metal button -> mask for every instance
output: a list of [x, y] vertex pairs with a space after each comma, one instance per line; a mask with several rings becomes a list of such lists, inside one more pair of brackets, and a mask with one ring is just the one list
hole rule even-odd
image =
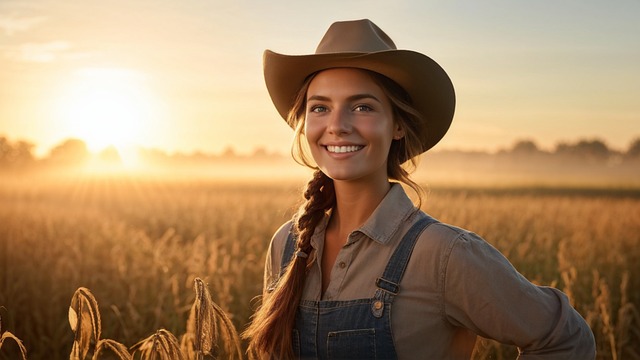
[[343, 269], [346, 267], [346, 263], [344, 262], [340, 262], [339, 265], [340, 268]]
[[383, 305], [382, 301], [378, 300], [374, 302], [374, 309], [379, 310], [383, 307]]

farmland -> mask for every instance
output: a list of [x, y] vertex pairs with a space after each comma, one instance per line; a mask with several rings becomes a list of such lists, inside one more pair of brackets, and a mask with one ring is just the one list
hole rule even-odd
[[[304, 179], [298, 178], [287, 181], [180, 179], [104, 175], [100, 176], [69, 176], [64, 178], [8, 177], [0, 180], [0, 312], [3, 328], [23, 340], [31, 359], [68, 359], [73, 340], [67, 313], [72, 295], [78, 287], [90, 288], [99, 302], [104, 336], [131, 346], [162, 327], [177, 335], [184, 333], [189, 310], [194, 299], [193, 280], [198, 276], [207, 283], [214, 301], [228, 313], [240, 332], [247, 324], [261, 292], [264, 255], [271, 235], [295, 211]], [[640, 191], [630, 189], [547, 187], [450, 187], [431, 185], [423, 209], [440, 220], [473, 230], [504, 253], [520, 272], [535, 283], [557, 286], [569, 295], [574, 305], [592, 327], [601, 359], [640, 358]], [[477, 345], [476, 358], [515, 357], [515, 349], [483, 340]], [[7, 344], [0, 351], [0, 358], [13, 352], [12, 344]]]

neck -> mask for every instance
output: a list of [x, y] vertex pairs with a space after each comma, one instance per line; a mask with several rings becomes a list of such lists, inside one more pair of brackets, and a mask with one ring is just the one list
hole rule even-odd
[[382, 181], [371, 183], [334, 181], [336, 200], [336, 204], [332, 212], [332, 217], [329, 225], [340, 234], [349, 234], [350, 232], [363, 225], [384, 198], [391, 186], [386, 178]]

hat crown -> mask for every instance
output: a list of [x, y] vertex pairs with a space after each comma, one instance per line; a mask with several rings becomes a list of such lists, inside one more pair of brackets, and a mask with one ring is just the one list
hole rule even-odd
[[368, 19], [361, 20], [337, 22], [332, 24], [320, 42], [316, 50], [316, 54], [338, 53], [342, 52], [347, 53], [369, 53], [392, 50], [397, 50], [396, 46], [389, 36], [376, 25]]

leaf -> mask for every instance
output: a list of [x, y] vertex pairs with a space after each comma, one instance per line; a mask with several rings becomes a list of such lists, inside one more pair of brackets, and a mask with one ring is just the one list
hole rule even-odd
[[23, 344], [23, 342], [17, 337], [10, 332], [6, 331], [5, 331], [0, 338], [0, 349], [6, 339], [12, 339], [18, 346], [20, 350], [22, 358], [22, 360], [26, 360], [27, 358], [26, 353], [27, 355], [27, 351]]

